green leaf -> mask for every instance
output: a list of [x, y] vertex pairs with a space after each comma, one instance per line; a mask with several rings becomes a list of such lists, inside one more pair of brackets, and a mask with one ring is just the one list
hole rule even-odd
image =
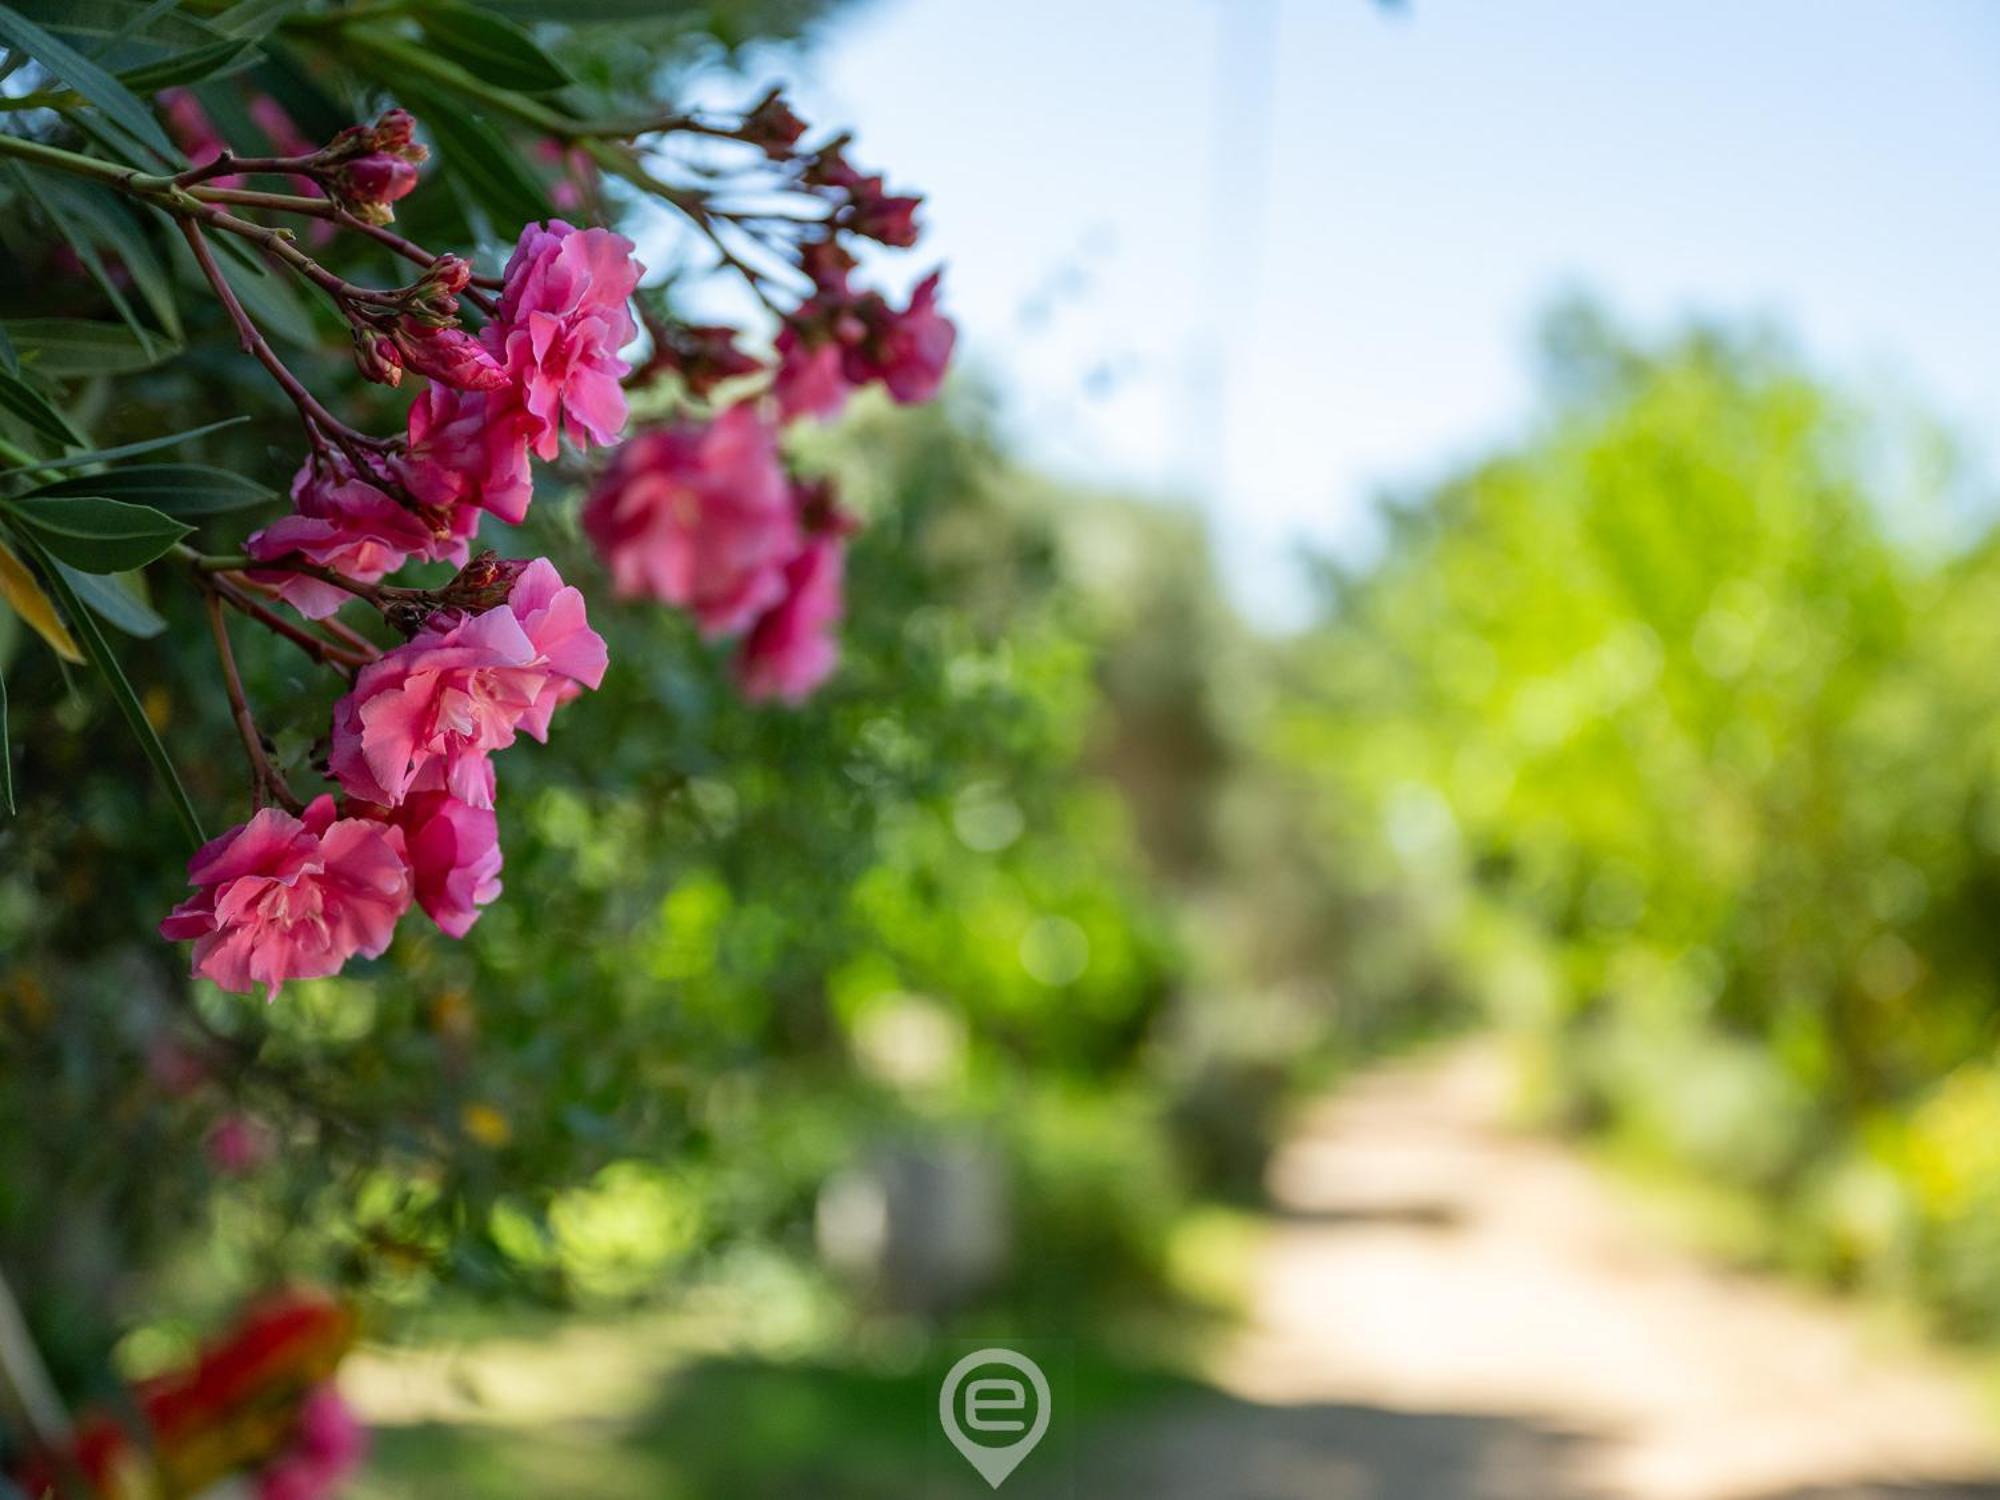
[[[21, 377], [13, 373], [0, 372], [0, 409], [9, 412], [43, 436], [59, 444], [82, 443], [84, 439], [61, 413]], [[5, 335], [4, 325], [0, 325], [0, 337]]]
[[179, 345], [159, 334], [144, 343], [129, 327], [82, 319], [9, 319], [3, 326], [21, 354], [28, 359], [37, 374], [59, 379], [100, 374], [126, 373], [146, 369], [179, 352]]
[[94, 575], [58, 562], [56, 566], [81, 601], [105, 620], [126, 634], [141, 638], [155, 637], [167, 629], [167, 622], [130, 588], [124, 580], [136, 579], [137, 575]]
[[149, 15], [153, 8], [142, 0], [8, 0], [10, 8], [70, 42], [99, 62], [115, 68], [130, 65], [127, 56], [139, 42], [153, 50], [182, 51], [217, 41], [219, 32], [178, 8]]
[[50, 73], [83, 96], [113, 122], [172, 163], [181, 159], [145, 105], [111, 74], [7, 4], [0, 4], [0, 40], [31, 55]]
[[4, 328], [0, 328], [0, 366], [7, 373], [18, 376], [20, 367], [17, 352], [14, 348], [10, 339], [6, 336]]
[[[271, 338], [298, 348], [315, 348], [319, 343], [309, 311], [288, 279], [273, 274], [256, 257], [256, 253], [229, 234], [218, 234], [209, 239], [220, 272], [254, 322]], [[189, 278], [202, 278], [184, 241], [176, 236], [172, 243], [174, 259]]]
[[501, 226], [516, 226], [532, 221], [544, 221], [554, 215], [542, 183], [501, 130], [474, 113], [462, 98], [426, 87], [413, 88], [404, 79], [396, 91], [409, 100], [436, 143], [441, 171], [453, 180]]
[[11, 761], [11, 749], [8, 730], [8, 703], [4, 669], [0, 669], [0, 800], [4, 800], [7, 812], [12, 817], [17, 811], [14, 795]]
[[13, 163], [16, 178], [58, 235], [66, 241], [149, 357], [154, 351], [153, 334], [141, 323], [122, 289], [108, 271], [93, 239], [65, 212], [61, 198], [57, 193], [43, 191], [34, 173], [19, 163]]
[[177, 342], [182, 336], [179, 304], [171, 278], [144, 233], [141, 224], [114, 191], [67, 179], [44, 178], [42, 192], [58, 196], [72, 216], [85, 222], [99, 245], [116, 254], [129, 272], [138, 291], [166, 334]]
[[32, 538], [25, 538], [26, 544], [41, 562], [51, 590], [70, 619], [87, 655], [103, 676], [118, 707], [153, 768], [186, 835], [197, 850], [206, 840], [198, 817], [172, 761], [93, 617], [81, 604], [74, 590]]
[[255, 61], [251, 38], [226, 38], [220, 41], [127, 69], [117, 76], [136, 93], [151, 94], [170, 87], [188, 85], [221, 76], [235, 64]]
[[[53, 458], [39, 458], [34, 461], [35, 468], [46, 470], [74, 469], [96, 463], [112, 462], [161, 450], [219, 430], [242, 424], [250, 419], [246, 416], [236, 416], [195, 428], [105, 449], [88, 450]], [[4, 380], [0, 380], [0, 394], [4, 394]], [[79, 437], [72, 437], [73, 442], [84, 441]]]
[[483, 8], [529, 21], [542, 20], [572, 23], [658, 21], [671, 15], [671, 9], [661, 0], [480, 0]]
[[419, 14], [425, 36], [436, 52], [454, 61], [487, 84], [529, 93], [543, 93], [562, 88], [573, 81], [561, 66], [548, 56], [518, 24], [499, 16], [446, 0], [426, 6]]
[[158, 558], [193, 528], [150, 507], [96, 496], [53, 498], [26, 498], [9, 501], [0, 506], [11, 522], [55, 558], [88, 573], [113, 573], [138, 568]]
[[143, 464], [57, 480], [29, 492], [32, 497], [99, 496], [151, 507], [169, 516], [188, 517], [225, 513], [255, 507], [276, 498], [274, 490], [233, 472], [195, 464]]
[[216, 29], [232, 36], [258, 39], [268, 34], [293, 12], [301, 8], [306, 0], [240, 0], [213, 18], [212, 24]]

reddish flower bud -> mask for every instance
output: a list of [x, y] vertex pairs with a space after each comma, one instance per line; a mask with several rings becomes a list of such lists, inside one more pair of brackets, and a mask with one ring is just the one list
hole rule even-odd
[[789, 150], [805, 134], [806, 126], [793, 112], [779, 94], [774, 92], [757, 105], [745, 118], [738, 133], [742, 141], [759, 147], [774, 159], [789, 154]]
[[364, 328], [355, 328], [354, 333], [356, 367], [365, 379], [394, 387], [399, 386], [403, 373], [403, 359], [395, 341]]
[[807, 161], [802, 180], [809, 186], [827, 187], [853, 190], [864, 181], [863, 175], [845, 160], [843, 149], [844, 141], [836, 141], [821, 149]]
[[491, 353], [476, 338], [453, 324], [430, 323], [407, 313], [398, 319], [393, 337], [403, 365], [442, 384], [465, 390], [494, 390], [507, 384], [507, 374]]
[[735, 331], [727, 326], [668, 323], [660, 331], [659, 364], [676, 372], [693, 395], [705, 397], [722, 382], [761, 370], [761, 361], [735, 346]]
[[400, 200], [415, 187], [418, 173], [415, 166], [401, 157], [377, 151], [359, 157], [343, 165], [336, 174], [335, 181], [341, 196], [353, 203], [385, 204]]
[[842, 227], [856, 234], [892, 247], [909, 248], [917, 242], [918, 235], [915, 214], [922, 200], [918, 196], [885, 194], [881, 190], [882, 178], [870, 177], [857, 190]]
[[427, 159], [427, 149], [414, 142], [414, 117], [405, 109], [397, 107], [384, 112], [376, 121], [371, 132], [371, 143], [374, 149], [402, 156], [414, 163]]
[[436, 259], [421, 279], [421, 284], [453, 296], [463, 291], [470, 283], [473, 272], [471, 264], [463, 258], [454, 254], [443, 254]]
[[845, 293], [849, 273], [856, 265], [856, 259], [833, 238], [807, 241], [800, 246], [799, 256], [800, 268], [822, 292]]
[[451, 581], [436, 591], [436, 597], [442, 605], [475, 614], [506, 604], [516, 581], [528, 565], [530, 559], [504, 558], [490, 548], [473, 556]]

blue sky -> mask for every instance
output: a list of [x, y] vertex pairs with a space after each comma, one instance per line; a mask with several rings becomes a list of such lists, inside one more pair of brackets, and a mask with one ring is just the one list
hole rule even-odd
[[941, 257], [967, 356], [997, 381], [1019, 447], [1059, 472], [1198, 499], [1214, 518], [1239, 598], [1270, 623], [1283, 623], [1301, 603], [1291, 552], [1301, 537], [1342, 549], [1365, 544], [1367, 497], [1381, 482], [1420, 479], [1506, 435], [1529, 407], [1532, 317], [1563, 286], [1584, 285], [1645, 326], [1691, 310], [1780, 317], [1824, 365], [1851, 380], [1923, 399], [1975, 437], [2000, 430], [2000, 5], [1980, 0], [1691, 0], [1645, 6], [1576, 0], [1414, 0], [1397, 12], [1353, 0], [864, 0], [827, 26], [800, 92], [822, 120], [858, 126], [856, 157], [929, 194], [927, 246], [907, 274]]

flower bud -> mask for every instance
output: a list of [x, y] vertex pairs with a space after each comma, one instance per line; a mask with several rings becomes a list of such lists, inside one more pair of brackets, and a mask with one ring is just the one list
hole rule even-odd
[[857, 262], [835, 239], [808, 240], [799, 247], [800, 268], [821, 291], [845, 293], [849, 273]]
[[415, 187], [418, 173], [415, 166], [401, 157], [377, 151], [359, 157], [344, 165], [337, 174], [336, 181], [342, 196], [352, 201], [381, 204], [399, 200]]
[[357, 327], [354, 331], [355, 357], [357, 368], [365, 379], [394, 387], [399, 386], [403, 375], [404, 360], [395, 340], [381, 335], [371, 329]]
[[762, 148], [771, 158], [785, 157], [806, 131], [805, 123], [798, 118], [779, 94], [774, 91], [758, 104], [745, 118], [738, 133], [742, 141]]
[[414, 118], [406, 109], [395, 107], [383, 113], [376, 121], [371, 132], [371, 144], [375, 150], [394, 154], [416, 164], [427, 159], [428, 149], [414, 142]]
[[506, 603], [519, 576], [529, 564], [529, 559], [504, 558], [488, 548], [473, 556], [451, 581], [433, 593], [440, 606], [462, 610], [469, 614], [478, 614]]
[[487, 390], [499, 388], [507, 383], [506, 373], [490, 352], [475, 338], [454, 324], [428, 322], [419, 316], [404, 314], [398, 318], [393, 337], [401, 364], [433, 380], [462, 390]]
[[882, 191], [883, 180], [879, 177], [868, 177], [857, 187], [843, 224], [848, 231], [891, 247], [908, 248], [917, 243], [918, 233], [915, 216], [922, 199], [908, 195], [889, 195]]
[[703, 398], [722, 382], [762, 369], [760, 360], [735, 346], [735, 331], [727, 326], [669, 323], [660, 332], [659, 364], [675, 371], [692, 394]]

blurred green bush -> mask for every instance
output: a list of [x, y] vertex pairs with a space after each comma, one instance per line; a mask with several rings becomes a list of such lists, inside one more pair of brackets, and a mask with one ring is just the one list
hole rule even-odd
[[1474, 1006], [1520, 1038], [1549, 1113], [1758, 1199], [1767, 1251], [1825, 1275], [1913, 1293], [1965, 1335], [2000, 1328], [2000, 1058], [2000, 926], [2000, 539], [1951, 448], [1933, 429], [1868, 417], [1769, 335], [1695, 328], [1652, 349], [1631, 344], [1579, 303], [1548, 321], [1549, 399], [1531, 434], [1486, 462], [1384, 506], [1380, 556], [1350, 571], [1327, 567], [1325, 618], [1291, 653], [1270, 743], [1280, 773], [1300, 778], [1318, 852], [1315, 881], [1353, 914], [1330, 943], [1329, 968], [1364, 994], [1384, 984], [1414, 1012]]

